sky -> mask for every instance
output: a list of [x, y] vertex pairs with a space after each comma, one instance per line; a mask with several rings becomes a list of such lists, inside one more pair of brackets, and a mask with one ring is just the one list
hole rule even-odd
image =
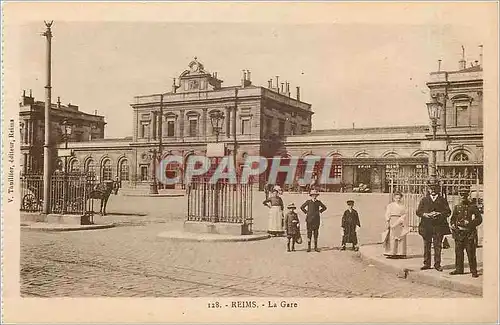
[[[362, 127], [428, 124], [426, 105], [430, 95], [426, 86], [430, 72], [437, 70], [438, 59], [442, 59], [442, 70], [456, 70], [464, 47], [466, 61], [479, 60], [479, 45], [484, 44], [485, 36], [470, 26], [462, 27], [457, 25], [357, 24], [326, 23], [301, 25], [261, 23], [183, 23], [141, 22], [72, 22], [56, 21], [53, 26], [52, 59], [52, 99], [54, 103], [60, 95], [62, 103], [78, 105], [81, 111], [104, 115], [107, 123], [105, 134], [107, 138], [132, 136], [132, 109], [130, 105], [134, 96], [170, 91], [173, 78], [178, 78], [195, 56], [209, 72], [217, 72], [225, 87], [240, 84], [242, 69], [250, 69], [253, 84], [267, 87], [267, 80], [280, 76], [280, 81], [290, 81], [293, 97], [296, 85], [301, 87], [301, 100], [313, 105], [313, 129], [345, 128]], [[19, 91], [31, 89], [36, 100], [44, 100], [45, 73], [45, 38], [39, 34], [44, 31], [43, 23], [29, 23], [19, 29], [20, 44], [19, 59], [22, 64]]]

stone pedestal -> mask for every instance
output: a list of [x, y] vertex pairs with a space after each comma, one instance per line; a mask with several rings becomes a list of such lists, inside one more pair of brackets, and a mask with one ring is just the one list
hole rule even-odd
[[252, 234], [249, 228], [249, 224], [231, 223], [222, 223], [204, 222], [190, 221], [186, 221], [184, 224], [183, 230], [187, 232], [196, 233], [220, 234], [229, 235], [248, 235]]

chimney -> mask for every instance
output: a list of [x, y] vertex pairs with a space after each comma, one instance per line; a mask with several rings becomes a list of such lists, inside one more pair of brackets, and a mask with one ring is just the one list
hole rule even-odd
[[98, 114], [98, 111], [96, 109], [94, 112], [95, 116], [99, 115]]
[[59, 108], [60, 110], [61, 106], [60, 98], [58, 95], [57, 100], [58, 98], [57, 104], [57, 108]]
[[176, 93], [177, 88], [176, 83], [176, 78], [173, 78], [172, 91], [172, 93]]
[[23, 98], [26, 97], [26, 90], [23, 90], [23, 96], [22, 94]]
[[32, 89], [30, 89], [30, 93], [29, 97], [33, 98], [31, 97], [33, 97], [32, 94]]
[[479, 61], [477, 60], [475, 60], [475, 66], [478, 66], [479, 65]]
[[281, 93], [284, 93], [285, 92], [284, 88], [284, 84], [282, 81], [281, 86]]
[[296, 97], [297, 101], [300, 101], [300, 88], [298, 85], [296, 88]]
[[290, 83], [288, 82], [286, 82], [286, 93], [288, 96], [289, 98], [290, 96]]
[[251, 84], [251, 73], [248, 69], [247, 72], [247, 79]]
[[441, 64], [442, 60], [440, 58], [438, 61], [438, 72], [442, 71], [441, 70]]
[[462, 70], [466, 68], [465, 53], [465, 49], [463, 45], [462, 46], [462, 58], [459, 62], [459, 70]]
[[353, 121], [352, 126], [352, 128], [355, 129], [355, 123]]
[[479, 63], [482, 68], [483, 64], [483, 45], [479, 45], [480, 51], [480, 53], [479, 57], [480, 57]]
[[216, 80], [217, 78], [217, 72], [214, 72], [214, 76]]
[[272, 79], [268, 80], [268, 88], [271, 89], [272, 89]]
[[276, 76], [276, 87], [278, 94], [279, 92], [279, 76]]

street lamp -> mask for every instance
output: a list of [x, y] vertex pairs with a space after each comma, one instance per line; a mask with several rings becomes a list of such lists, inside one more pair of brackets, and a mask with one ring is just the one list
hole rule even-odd
[[[222, 126], [222, 122], [224, 118], [224, 114], [220, 111], [212, 111], [210, 114], [210, 121], [212, 126], [212, 130], [216, 137], [216, 143], [218, 143], [219, 137], [221, 130]], [[219, 220], [218, 209], [219, 211], [219, 194], [220, 188], [219, 181], [215, 184], [214, 203], [214, 215], [213, 222], [218, 222]], [[218, 162], [218, 157], [215, 157], [215, 165], [217, 168]]]
[[219, 137], [222, 127], [222, 122], [224, 118], [224, 114], [220, 111], [214, 111], [210, 113], [210, 120], [212, 127], [213, 132], [216, 136], [216, 143], [218, 143]]
[[[431, 102], [426, 103], [428, 111], [428, 115], [431, 123], [432, 133], [432, 140], [436, 140], [436, 137], [438, 122], [440, 118], [443, 105], [439, 100], [437, 95], [434, 95]], [[432, 150], [431, 161], [431, 178], [433, 182], [437, 182], [437, 169], [436, 154], [436, 150]]]
[[[63, 209], [62, 214], [66, 213], [66, 203], [68, 199], [67, 197], [68, 189], [68, 177], [67, 179], [68, 171], [68, 156], [66, 152], [64, 155], [65, 162], [64, 163], [64, 182], [63, 187], [64, 185], [63, 196]], [[72, 124], [66, 119], [64, 119], [61, 123], [60, 127], [63, 134], [63, 138], [65, 142], [65, 149], [68, 149], [68, 140], [72, 133]]]

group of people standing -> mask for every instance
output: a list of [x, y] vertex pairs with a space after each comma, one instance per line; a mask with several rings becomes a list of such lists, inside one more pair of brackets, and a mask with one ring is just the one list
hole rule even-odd
[[[269, 208], [269, 212], [268, 233], [274, 236], [283, 236], [286, 231], [287, 239], [287, 252], [295, 251], [295, 243], [301, 243], [300, 230], [300, 222], [296, 211], [296, 205], [292, 203], [287, 206], [288, 212], [284, 215], [284, 204], [281, 196], [282, 192], [279, 186], [275, 186], [268, 197], [262, 203]], [[311, 198], [307, 200], [301, 205], [300, 209], [306, 216], [307, 240], [307, 252], [311, 252], [312, 239], [314, 246], [314, 251], [319, 252], [318, 243], [320, 220], [320, 215], [328, 208], [318, 199], [319, 193], [316, 189], [312, 189], [309, 194]], [[347, 200], [348, 207], [343, 214], [341, 226], [343, 230], [342, 245], [341, 249], [345, 251], [347, 243], [352, 243], [354, 250], [358, 251], [357, 240], [357, 228], [361, 227], [358, 212], [353, 208], [354, 204], [354, 200]]]
[[[441, 264], [441, 251], [443, 247], [443, 240], [446, 235], [452, 235], [455, 241], [455, 270], [450, 273], [451, 275], [464, 274], [464, 249], [467, 253], [472, 277], [478, 277], [476, 254], [476, 249], [478, 245], [477, 227], [482, 223], [482, 216], [477, 206], [469, 200], [470, 191], [466, 188], [462, 188], [459, 193], [461, 197], [460, 203], [451, 211], [447, 199], [441, 195], [439, 184], [430, 184], [428, 194], [420, 200], [416, 213], [420, 220], [418, 232], [423, 239], [424, 262], [421, 270], [431, 269], [431, 248], [434, 248], [434, 269], [440, 272], [444, 271]], [[388, 258], [405, 258], [407, 253], [406, 237], [409, 232], [407, 209], [403, 203], [401, 193], [394, 193], [394, 201], [387, 206], [385, 216], [387, 228], [383, 235], [384, 255]], [[450, 222], [447, 221], [451, 214]]]

